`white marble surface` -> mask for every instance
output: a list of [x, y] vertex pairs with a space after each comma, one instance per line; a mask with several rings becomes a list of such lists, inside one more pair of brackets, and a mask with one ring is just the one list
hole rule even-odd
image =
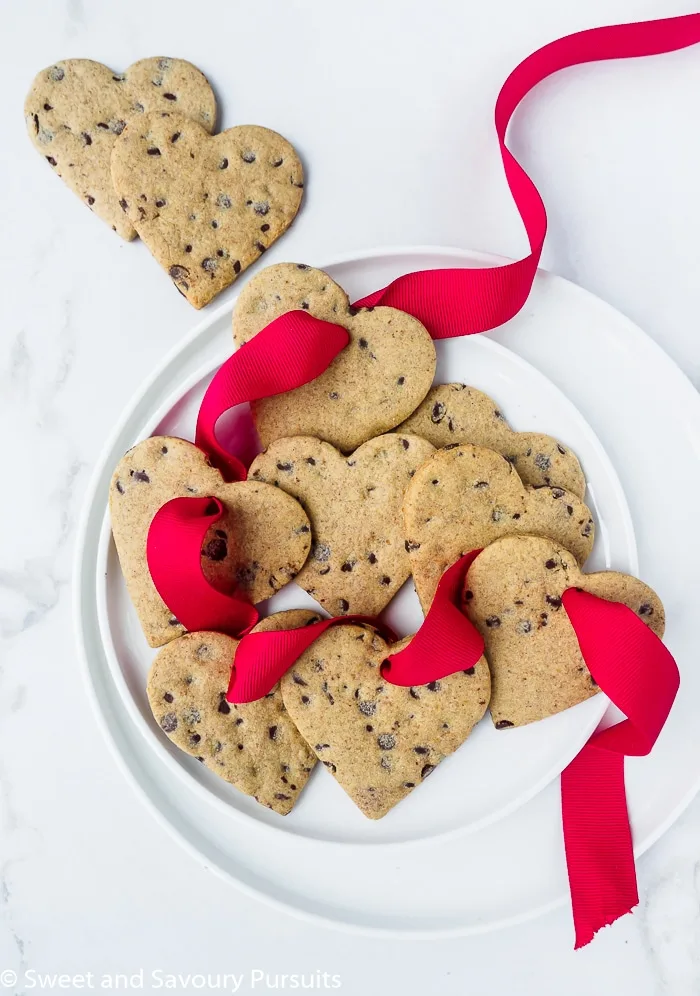
[[[147, 55], [178, 55], [195, 61], [213, 81], [221, 101], [223, 126], [252, 121], [281, 130], [299, 147], [308, 167], [308, 197], [293, 231], [265, 258], [319, 261], [352, 249], [394, 244], [447, 244], [521, 255], [526, 243], [502, 177], [491, 120], [495, 94], [508, 72], [526, 53], [556, 36], [595, 24], [692, 11], [687, 0], [587, 0], [494, 0], [484, 5], [451, 0], [221, 0], [204, 4], [147, 0], [6, 0], [2, 7], [1, 299], [0, 390], [5, 482], [0, 495], [0, 967], [19, 974], [16, 992], [32, 992], [30, 969], [50, 973], [144, 973], [144, 991], [155, 991], [150, 972], [243, 974], [242, 992], [251, 992], [250, 972], [339, 974], [343, 992], [366, 996], [406, 993], [659, 994], [700, 994], [700, 800], [639, 864], [641, 906], [576, 955], [566, 910], [510, 931], [471, 939], [411, 944], [357, 939], [303, 924], [248, 900], [195, 863], [151, 819], [117, 769], [91, 712], [75, 658], [71, 619], [71, 557], [81, 499], [103, 441], [126, 401], [158, 359], [198, 319], [140, 244], [124, 245], [52, 176], [25, 137], [21, 104], [34, 72], [61, 57], [92, 57], [119, 69]], [[544, 264], [607, 299], [646, 329], [700, 386], [697, 267], [700, 49], [652, 60], [585, 67], [548, 82], [527, 100], [512, 130], [512, 144], [540, 186], [551, 218]], [[185, 980], [177, 992], [203, 991]]]

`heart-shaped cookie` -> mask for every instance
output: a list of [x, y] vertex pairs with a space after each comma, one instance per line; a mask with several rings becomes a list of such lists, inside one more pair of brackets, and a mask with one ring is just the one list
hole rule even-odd
[[[167, 645], [157, 654], [150, 671], [147, 688], [149, 703], [156, 721], [172, 742], [244, 793], [284, 816], [292, 809], [316, 762], [315, 756], [302, 737], [286, 711], [278, 683], [264, 698], [249, 703], [234, 705], [225, 700], [237, 641], [225, 635], [211, 632], [195, 632], [183, 636]], [[257, 625], [252, 632], [300, 628], [321, 618], [305, 609], [274, 614]]]
[[583, 563], [593, 547], [594, 527], [589, 508], [577, 496], [560, 488], [524, 486], [511, 463], [495, 451], [467, 444], [455, 444], [438, 451], [419, 468], [405, 493], [404, 504], [404, 521], [406, 545], [410, 557], [411, 569], [422, 606], [427, 611], [443, 572], [463, 554], [486, 546], [503, 535], [524, 534], [547, 536], [571, 550], [579, 562]]
[[368, 441], [347, 457], [329, 444], [310, 437], [293, 437], [278, 439], [251, 464], [249, 478], [278, 486], [300, 502], [310, 518], [313, 544], [311, 556], [296, 578], [297, 582], [334, 616], [350, 613], [378, 615], [410, 575], [410, 563], [405, 547], [401, 509], [404, 493], [417, 469], [434, 451], [431, 444], [417, 436], [386, 434]]
[[489, 669], [483, 656], [474, 667], [423, 686], [408, 688], [390, 684], [381, 677], [380, 666], [389, 653], [400, 651], [410, 642], [410, 638], [390, 647], [372, 627], [346, 624], [329, 628], [305, 652], [283, 678], [281, 684], [284, 703], [294, 723], [320, 759], [366, 816], [377, 820], [420, 784], [446, 756], [454, 752], [466, 739], [487, 708], [490, 691]]
[[180, 636], [185, 630], [163, 602], [152, 581], [146, 559], [146, 543], [150, 524], [157, 510], [170, 499], [178, 497], [211, 496], [220, 499], [225, 508], [224, 516], [209, 529], [202, 546], [202, 565], [205, 576], [219, 589], [229, 592], [233, 591], [255, 603], [268, 598], [294, 577], [306, 560], [310, 549], [311, 533], [308, 519], [298, 502], [277, 488], [255, 481], [225, 483], [219, 471], [211, 466], [205, 454], [190, 442], [174, 437], [154, 436], [138, 444], [123, 457], [113, 475], [110, 491], [110, 508], [114, 538], [127, 588], [150, 646], [160, 646]]
[[583, 498], [586, 487], [586, 481], [578, 459], [572, 451], [550, 436], [532, 432], [516, 432], [509, 425], [500, 409], [490, 397], [474, 388], [457, 382], [433, 387], [416, 411], [399, 427], [400, 431], [422, 436], [438, 448], [457, 443], [470, 443], [497, 451], [512, 463], [524, 484], [534, 486], [557, 486]]
[[319, 319], [343, 326], [349, 332], [350, 342], [317, 379], [290, 392], [254, 402], [252, 408], [259, 436], [264, 446], [283, 436], [315, 435], [347, 453], [369, 439], [390, 430], [404, 420], [424, 398], [432, 383], [436, 361], [434, 345], [425, 327], [410, 315], [392, 308], [380, 307], [358, 310], [352, 307], [345, 292], [325, 272], [300, 264], [285, 263], [268, 267], [246, 284], [237, 301], [233, 316], [234, 341], [241, 346], [276, 318], [288, 311], [302, 309]]
[[553, 715], [590, 697], [598, 691], [581, 654], [575, 633], [562, 602], [562, 595], [568, 588], [575, 587], [607, 600], [621, 602], [633, 610], [661, 638], [664, 630], [664, 610], [659, 598], [647, 585], [635, 578], [614, 571], [586, 574], [581, 572], [574, 556], [557, 543], [545, 538], [512, 536], [500, 539], [487, 547], [472, 564], [465, 585], [465, 605], [468, 616], [482, 632], [492, 680], [491, 714], [497, 728], [519, 726]]
[[216, 118], [216, 104], [214, 94], [205, 76], [194, 66], [184, 60], [159, 57], [137, 61], [123, 73], [116, 73], [100, 63], [84, 59], [66, 59], [42, 71], [35, 77], [25, 103], [25, 116], [29, 135], [35, 147], [80, 199], [125, 239], [136, 238], [136, 231], [120, 206], [111, 178], [111, 155], [117, 137], [131, 121], [150, 111], [172, 111], [175, 107], [182, 114], [198, 122], [209, 132], [213, 131]]
[[112, 155], [112, 180], [123, 210], [146, 245], [189, 302], [199, 309], [227, 287], [289, 227], [298, 211], [303, 191], [303, 170], [294, 148], [277, 133], [258, 126], [238, 126], [211, 137], [200, 124], [177, 113], [158, 113], [133, 120], [115, 143]]

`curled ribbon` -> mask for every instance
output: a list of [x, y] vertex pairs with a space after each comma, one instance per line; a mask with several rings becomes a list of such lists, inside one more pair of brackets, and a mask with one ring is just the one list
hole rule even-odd
[[[595, 604], [568, 591], [565, 601], [588, 667], [604, 691], [628, 715], [628, 721], [594, 736], [562, 775], [562, 811], [577, 947], [589, 942], [596, 930], [629, 910], [637, 901], [632, 843], [625, 801], [623, 756], [644, 753], [652, 748], [678, 688], [678, 673], [670, 654], [634, 613], [594, 598]], [[700, 13], [651, 21], [595, 28], [554, 41], [529, 56], [510, 74], [499, 94], [495, 111], [495, 125], [507, 181], [528, 236], [530, 253], [519, 261], [498, 267], [433, 270], [407, 274], [356, 303], [359, 308], [387, 304], [412, 314], [424, 324], [434, 339], [477, 333], [500, 326], [515, 316], [527, 300], [538, 266], [547, 226], [545, 209], [537, 189], [505, 144], [506, 130], [513, 113], [526, 94], [542, 80], [564, 68], [595, 61], [653, 55], [685, 48], [700, 42]], [[205, 394], [197, 425], [196, 441], [229, 480], [245, 480], [246, 469], [239, 457], [247, 431], [240, 421], [233, 436], [233, 453], [220, 445], [215, 432], [219, 416], [232, 407], [299, 387], [325, 371], [348, 341], [345, 329], [294, 311], [277, 319], [239, 350], [218, 371]], [[161, 519], [158, 512], [150, 529], [148, 562], [156, 587], [168, 606], [188, 629], [216, 628], [239, 635], [247, 630], [254, 609], [247, 616], [235, 599], [220, 594], [205, 582], [192, 537], [197, 528], [187, 516]], [[438, 628], [445, 647], [424, 644], [415, 684], [425, 683], [429, 660], [436, 669], [454, 635], [451, 609], [445, 608], [445, 619]], [[421, 630], [408, 647], [391, 661], [386, 680], [410, 676], [410, 663], [421, 647], [430, 612]], [[181, 548], [180, 527], [188, 542]]]

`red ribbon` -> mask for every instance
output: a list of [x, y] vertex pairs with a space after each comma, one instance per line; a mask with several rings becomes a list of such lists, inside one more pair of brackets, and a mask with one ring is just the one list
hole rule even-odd
[[589, 943], [599, 928], [610, 924], [638, 903], [634, 857], [624, 784], [624, 757], [646, 755], [651, 751], [668, 716], [679, 686], [679, 673], [672, 655], [651, 629], [628, 606], [607, 601], [572, 588], [564, 593], [563, 604], [575, 631], [583, 657], [591, 674], [609, 698], [629, 718], [594, 735], [561, 775], [563, 828], [577, 948]]
[[217, 499], [209, 497], [181, 497], [170, 500], [157, 511], [150, 525], [146, 549], [148, 567], [155, 587], [168, 608], [182, 625], [190, 632], [205, 630], [219, 631], [236, 637], [246, 632], [258, 621], [258, 612], [250, 603], [231, 594], [224, 594], [209, 583], [202, 571], [201, 551], [205, 535], [211, 526], [222, 518], [223, 504]]
[[[584, 656], [600, 685], [630, 718], [613, 733], [596, 735], [562, 775], [563, 819], [578, 947], [588, 942], [598, 928], [628, 911], [637, 900], [631, 840], [624, 792], [623, 755], [651, 750], [677, 689], [677, 672], [671, 656], [659, 649], [659, 640], [638, 634], [651, 632], [632, 614], [616, 612], [614, 624], [607, 624], [607, 607], [581, 615], [579, 601], [567, 595]], [[546, 230], [546, 213], [537, 189], [505, 145], [507, 125], [521, 100], [535, 85], [562, 68], [594, 61], [652, 55], [684, 48], [700, 42], [700, 13], [678, 17], [591, 29], [562, 38], [533, 53], [511, 73], [500, 92], [495, 109], [495, 124], [507, 180], [528, 236], [530, 252], [524, 259], [503, 266], [473, 269], [446, 269], [407, 274], [358, 302], [358, 306], [389, 305], [413, 314], [425, 325], [434, 339], [477, 333], [500, 326], [517, 314], [527, 300], [537, 269]], [[206, 393], [198, 419], [196, 442], [231, 481], [245, 478], [245, 467], [237, 454], [243, 453], [244, 423], [237, 423], [231, 453], [216, 440], [216, 421], [228, 408], [296, 388], [320, 375], [348, 342], [346, 330], [294, 311], [279, 318], [240, 349], [219, 370]], [[199, 559], [180, 560], [180, 532], [166, 529], [154, 546], [149, 535], [149, 566], [157, 588], [172, 611], [190, 629], [199, 629], [201, 620], [217, 617], [220, 630], [244, 632], [246, 627], [238, 606], [227, 603], [234, 615], [227, 621], [221, 595], [204, 582]], [[449, 607], [437, 633], [446, 646], [422, 645], [422, 630], [398, 657], [410, 662], [422, 646], [420, 678], [411, 683], [425, 683], [429, 665], [447, 658], [453, 633]], [[607, 639], [594, 638], [598, 627]], [[210, 614], [208, 599], [217, 604]]]
[[[464, 578], [471, 564], [480, 551], [476, 550], [464, 556], [443, 574], [431, 607], [422, 626], [405, 649], [386, 658], [381, 669], [382, 676], [390, 683], [405, 687], [423, 685], [459, 671], [473, 668], [483, 654], [484, 644], [480, 633], [458, 608]], [[363, 616], [347, 616], [322, 620], [299, 629], [254, 633], [244, 636], [237, 648], [226, 700], [232, 703], [248, 702], [264, 697], [306, 649], [330, 626], [361, 622], [369, 623], [391, 642], [395, 640], [394, 634], [375, 619]]]

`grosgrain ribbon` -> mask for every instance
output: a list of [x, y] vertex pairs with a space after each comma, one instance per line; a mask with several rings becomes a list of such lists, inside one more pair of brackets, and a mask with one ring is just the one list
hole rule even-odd
[[579, 642], [582, 655], [595, 680], [627, 719], [594, 735], [561, 775], [563, 827], [577, 948], [590, 942], [598, 929], [613, 922], [638, 903], [634, 857], [624, 784], [624, 757], [646, 755], [651, 751], [669, 714], [679, 686], [679, 673], [672, 655], [655, 633], [627, 606], [603, 600], [585, 592], [569, 588], [562, 600]]
[[[637, 633], [644, 624], [619, 615], [612, 629], [629, 651], [609, 657], [603, 645], [581, 651], [592, 655], [592, 673], [614, 702], [618, 696], [631, 725], [601, 741], [597, 734], [562, 775], [562, 803], [568, 867], [578, 946], [588, 942], [598, 928], [628, 911], [636, 901], [636, 884], [622, 768], [624, 754], [639, 752], [640, 743], [650, 750], [677, 689], [677, 671], [671, 657]], [[507, 78], [496, 103], [495, 122], [506, 178], [529, 239], [530, 253], [519, 261], [498, 267], [432, 270], [408, 274], [357, 302], [357, 306], [389, 305], [413, 314], [426, 326], [434, 339], [477, 333], [500, 326], [517, 314], [527, 300], [537, 269], [546, 232], [546, 213], [536, 187], [505, 145], [507, 125], [522, 98], [541, 81], [561, 69], [586, 62], [653, 55], [685, 48], [700, 42], [700, 13], [685, 16], [589, 29], [552, 42], [525, 59]], [[218, 418], [231, 407], [299, 387], [323, 373], [347, 342], [346, 330], [294, 311], [279, 318], [240, 349], [222, 367], [207, 390], [198, 419], [196, 441], [231, 481], [245, 479], [245, 466], [236, 454], [243, 452], [242, 436], [250, 434], [239, 419], [230, 451], [218, 444], [215, 431]], [[217, 615], [225, 622], [225, 609], [210, 585], [208, 597], [200, 565], [190, 561], [190, 571], [176, 569], [178, 532], [170, 531], [149, 555], [149, 566], [160, 595], [188, 629], [202, 628], [202, 623]], [[595, 629], [597, 615], [579, 617], [577, 635], [586, 642], [589, 624]], [[615, 671], [621, 674], [628, 692], [638, 683], [638, 694], [628, 698], [616, 684]], [[655, 714], [650, 703], [658, 694], [659, 681], [664, 684], [663, 707]], [[208, 613], [207, 597], [217, 602], [217, 612]], [[230, 632], [242, 621], [216, 626]], [[449, 640], [450, 626], [442, 626], [442, 638]], [[175, 557], [163, 549], [169, 543], [174, 545]], [[603, 836], [609, 819], [614, 832]], [[656, 672], [654, 684], [649, 683], [650, 671]], [[161, 570], [164, 561], [173, 571]]]
[[147, 563], [154, 584], [159, 594], [177, 621], [190, 632], [206, 630], [218, 631], [237, 637], [248, 631], [258, 621], [258, 612], [248, 601], [219, 591], [205, 578], [202, 568], [202, 547], [207, 531], [223, 516], [223, 505], [218, 499], [207, 497], [181, 497], [170, 500], [156, 512], [149, 529], [146, 548]]

